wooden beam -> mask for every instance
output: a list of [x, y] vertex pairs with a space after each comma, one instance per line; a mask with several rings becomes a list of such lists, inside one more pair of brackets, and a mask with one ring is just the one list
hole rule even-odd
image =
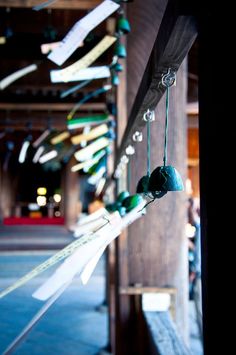
[[164, 355], [168, 353], [168, 355], [174, 355], [178, 354], [185, 355], [191, 355], [190, 350], [186, 346], [181, 337], [178, 333], [175, 325], [168, 312], [144, 312], [144, 319], [146, 323], [150, 339], [151, 351], [150, 353], [154, 355]]
[[132, 143], [132, 135], [137, 130], [141, 130], [145, 123], [143, 120], [143, 114], [148, 110], [146, 109], [154, 110], [166, 90], [161, 83], [162, 74], [168, 73], [167, 72], [170, 67], [173, 71], [177, 71], [180, 65], [190, 49], [197, 35], [196, 19], [192, 16], [181, 16], [177, 8], [175, 1], [169, 1], [156, 39], [137, 94], [120, 147], [118, 151], [117, 158], [115, 164], [115, 169], [128, 144]]
[[188, 116], [189, 115], [195, 116], [199, 114], [199, 107], [198, 102], [190, 102], [192, 103], [188, 103], [186, 108], [186, 112]]
[[[84, 10], [91, 9], [97, 6], [97, 5], [102, 2], [98, 0], [59, 0], [47, 7], [47, 8], [58, 9], [81, 10]], [[36, 5], [37, 5], [42, 2], [43, 2], [43, 0], [39, 1], [40, 0], [0, 0], [0, 7], [11, 8], [31, 8]]]
[[144, 293], [161, 293], [176, 294], [177, 291], [176, 288], [170, 287], [147, 287], [139, 286], [141, 287], [134, 286], [131, 286], [127, 287], [120, 287], [119, 292], [120, 294], [125, 295], [141, 295]]
[[[28, 111], [67, 111], [71, 110], [75, 103], [0, 103], [0, 110], [21, 111], [23, 110]], [[86, 103], [88, 104], [84, 104], [76, 111], [103, 111], [107, 108], [105, 103]]]

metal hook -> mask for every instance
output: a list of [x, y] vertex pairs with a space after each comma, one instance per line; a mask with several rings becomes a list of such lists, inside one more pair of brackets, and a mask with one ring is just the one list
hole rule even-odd
[[155, 114], [154, 110], [152, 111], [148, 109], [144, 114], [143, 116], [143, 120], [147, 122], [153, 122], [155, 119]]
[[163, 74], [161, 82], [164, 87], [171, 87], [171, 86], [175, 85], [176, 81], [176, 72], [170, 68], [169, 68], [167, 73], [165, 74]]

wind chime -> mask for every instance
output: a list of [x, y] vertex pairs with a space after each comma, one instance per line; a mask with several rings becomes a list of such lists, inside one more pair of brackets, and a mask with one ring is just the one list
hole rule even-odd
[[147, 121], [147, 156], [148, 168], [147, 175], [142, 177], [138, 183], [137, 188], [137, 193], [143, 194], [153, 199], [149, 202], [153, 202], [155, 199], [163, 197], [168, 191], [180, 191], [184, 190], [183, 182], [180, 175], [176, 169], [172, 166], [167, 164], [168, 131], [169, 107], [169, 90], [171, 86], [175, 84], [176, 76], [175, 72], [174, 72], [169, 69], [167, 74], [163, 75], [161, 83], [166, 89], [166, 110], [165, 127], [164, 146], [163, 165], [158, 167], [150, 174], [150, 158], [151, 154], [150, 149], [150, 124], [153, 120], [153, 114], [148, 110], [144, 115], [144, 120]]

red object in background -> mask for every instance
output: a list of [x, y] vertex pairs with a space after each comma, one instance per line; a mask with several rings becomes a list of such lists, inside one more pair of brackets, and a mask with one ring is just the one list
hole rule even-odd
[[57, 217], [53, 218], [45, 217], [40, 218], [20, 217], [8, 217], [3, 219], [3, 224], [6, 225], [64, 225], [64, 221], [65, 222], [63, 217]]

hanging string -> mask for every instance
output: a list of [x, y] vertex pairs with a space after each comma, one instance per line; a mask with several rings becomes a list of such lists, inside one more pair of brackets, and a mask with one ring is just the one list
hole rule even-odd
[[131, 167], [130, 158], [129, 161], [127, 165], [127, 190], [130, 191], [131, 179]]
[[165, 129], [165, 134], [164, 151], [164, 155], [163, 160], [164, 166], [166, 166], [167, 156], [167, 148], [168, 132], [168, 122], [169, 106], [169, 86], [167, 86], [166, 93], [166, 112]]
[[70, 112], [69, 113], [67, 117], [68, 120], [72, 119], [75, 113], [81, 105], [89, 100], [94, 97], [96, 97], [96, 96], [106, 92], [107, 91], [111, 89], [111, 85], [106, 85], [101, 88], [98, 89], [87, 95], [76, 104], [74, 106]]
[[147, 175], [150, 176], [151, 172], [151, 135], [150, 124], [150, 120], [148, 120], [147, 123]]

